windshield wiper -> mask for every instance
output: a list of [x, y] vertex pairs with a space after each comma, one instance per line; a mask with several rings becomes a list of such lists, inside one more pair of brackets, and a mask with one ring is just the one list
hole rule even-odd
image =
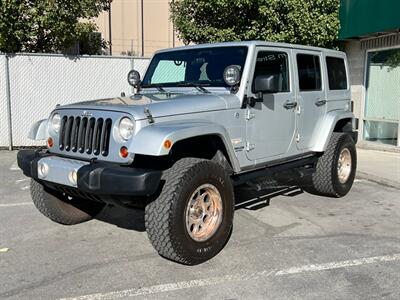
[[155, 88], [160, 92], [167, 93], [167, 91], [160, 85], [154, 84], [151, 84], [147, 85], [143, 85], [140, 87], [145, 88]]
[[202, 84], [191, 82], [184, 82], [182, 83], [178, 83], [177, 86], [182, 87], [194, 87], [198, 90], [204, 93], [211, 93], [210, 91], [203, 87], [205, 86], [209, 86], [209, 84]]

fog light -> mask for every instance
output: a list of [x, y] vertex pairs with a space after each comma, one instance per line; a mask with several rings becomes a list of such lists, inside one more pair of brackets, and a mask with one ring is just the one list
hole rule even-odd
[[48, 174], [49, 168], [47, 164], [43, 162], [39, 162], [38, 165], [38, 173], [39, 177], [44, 178], [46, 178]]
[[70, 172], [68, 178], [71, 184], [75, 186], [77, 185], [77, 172], [78, 171], [74, 170]]
[[120, 148], [120, 156], [123, 158], [127, 158], [129, 154], [127, 147], [124, 146]]

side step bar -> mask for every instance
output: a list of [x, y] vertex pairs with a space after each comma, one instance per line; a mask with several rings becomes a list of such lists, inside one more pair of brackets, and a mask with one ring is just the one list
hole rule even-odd
[[312, 174], [314, 172], [316, 161], [317, 163], [318, 157], [314, 155], [306, 158], [302, 158], [300, 159], [271, 166], [267, 166], [257, 170], [245, 173], [232, 176], [233, 184], [236, 186], [251, 182], [261, 178], [269, 178], [274, 180], [281, 179], [294, 179], [299, 177], [301, 178], [308, 175]]

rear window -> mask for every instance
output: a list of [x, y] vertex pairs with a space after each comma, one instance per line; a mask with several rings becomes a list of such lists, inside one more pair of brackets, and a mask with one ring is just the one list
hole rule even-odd
[[346, 71], [344, 59], [335, 57], [326, 57], [326, 61], [328, 74], [329, 89], [332, 90], [345, 90], [348, 88]]
[[299, 87], [300, 91], [314, 91], [321, 90], [322, 83], [321, 82], [321, 72], [319, 56], [306, 54], [297, 54], [297, 62], [299, 82]]

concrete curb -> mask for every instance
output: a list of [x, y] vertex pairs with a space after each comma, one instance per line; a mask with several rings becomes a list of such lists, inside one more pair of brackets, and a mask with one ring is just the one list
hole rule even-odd
[[386, 186], [393, 188], [399, 189], [400, 191], [400, 183], [395, 181], [394, 181], [384, 178], [367, 173], [361, 171], [357, 171], [356, 176], [356, 178], [370, 181]]

